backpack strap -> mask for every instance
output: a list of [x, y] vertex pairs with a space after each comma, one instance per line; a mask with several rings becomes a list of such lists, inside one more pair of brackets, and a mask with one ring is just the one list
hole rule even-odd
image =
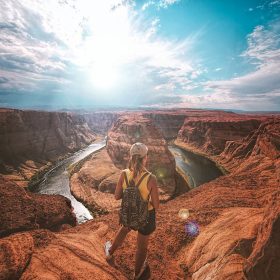
[[[151, 194], [152, 190], [152, 187], [151, 190], [149, 192], [147, 200], [149, 201], [150, 199]], [[152, 173], [149, 173], [150, 176], [148, 180], [147, 184], [147, 186], [151, 177]]]
[[126, 184], [127, 188], [129, 185], [129, 184], [127, 176], [126, 171], [123, 171], [124, 175], [124, 177]]
[[146, 176], [150, 174], [149, 172], [145, 172], [139, 180], [136, 185], [137, 189], [138, 188]]

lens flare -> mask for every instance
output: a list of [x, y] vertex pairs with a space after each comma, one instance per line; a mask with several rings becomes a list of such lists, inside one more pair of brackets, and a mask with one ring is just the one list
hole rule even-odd
[[186, 223], [185, 226], [185, 230], [188, 235], [192, 237], [194, 237], [198, 235], [199, 233], [199, 227], [197, 223], [193, 221], [190, 221]]
[[164, 179], [166, 176], [168, 174], [166, 169], [165, 168], [161, 168], [161, 167], [159, 168], [155, 171], [156, 175], [156, 177], [160, 179]]
[[180, 209], [178, 213], [179, 218], [183, 220], [187, 220], [189, 218], [190, 214], [188, 209], [183, 209], [185, 208], [181, 209]]

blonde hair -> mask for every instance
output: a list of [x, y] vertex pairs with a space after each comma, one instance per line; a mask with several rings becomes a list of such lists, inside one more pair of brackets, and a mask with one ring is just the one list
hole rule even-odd
[[133, 178], [136, 178], [140, 173], [144, 167], [143, 164], [143, 159], [146, 157], [141, 157], [138, 155], [133, 155], [132, 157], [131, 155], [129, 162], [128, 167], [132, 172], [133, 170]]

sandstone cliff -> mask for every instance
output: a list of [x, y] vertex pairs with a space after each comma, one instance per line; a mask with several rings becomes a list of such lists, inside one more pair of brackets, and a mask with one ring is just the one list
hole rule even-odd
[[94, 132], [99, 133], [103, 135], [105, 135], [113, 125], [115, 122], [124, 112], [111, 112], [102, 111], [98, 112], [94, 112], [83, 114], [83, 116], [85, 120], [88, 125]]
[[144, 113], [143, 116], [148, 118], [151, 119], [156, 126], [160, 131], [163, 136], [167, 141], [172, 140], [177, 138], [177, 135], [179, 131], [183, 124], [187, 114], [187, 112], [182, 112], [172, 111], [168, 112], [164, 111], [152, 111], [154, 112]]
[[258, 128], [263, 118], [263, 117], [244, 116], [236, 115], [232, 114], [231, 116], [226, 116], [222, 117], [218, 116], [194, 117], [187, 117], [183, 125], [178, 134], [178, 141], [184, 142], [184, 143], [192, 148], [196, 148], [203, 152], [211, 155], [215, 155], [221, 153], [224, 149], [227, 141], [234, 141], [239, 140], [247, 136], [251, 132]]
[[172, 109], [168, 110], [157, 110], [143, 113], [143, 116], [151, 119], [153, 122], [161, 132], [164, 137], [167, 141], [176, 139], [179, 132], [186, 119], [204, 118], [207, 117], [207, 118], [211, 117], [223, 119], [236, 116], [236, 114], [229, 112], [213, 110], [188, 109], [187, 109]]
[[73, 225], [72, 226], [76, 225], [76, 219], [74, 214], [72, 212], [70, 200], [59, 195], [40, 195], [31, 193], [18, 186], [14, 183], [6, 180], [0, 175], [0, 203], [1, 207], [0, 216], [0, 237], [8, 235], [12, 233], [26, 231], [34, 229], [43, 228], [54, 230], [59, 230], [63, 224]]
[[168, 149], [167, 143], [160, 132], [156, 127], [151, 120], [144, 117], [140, 114], [136, 114], [126, 115], [119, 118], [116, 122], [113, 128], [109, 131], [108, 136], [107, 150], [114, 164], [121, 169], [126, 168], [129, 158], [129, 150], [132, 144], [136, 142], [142, 142], [146, 144], [149, 150], [147, 168], [157, 176], [158, 182], [162, 190], [162, 194], [166, 193], [166, 199], [174, 193], [176, 185], [175, 178], [175, 159]]
[[118, 208], [120, 205], [120, 201], [116, 201], [114, 197], [114, 193], [117, 182], [121, 172], [113, 163], [106, 150], [104, 149], [94, 154], [81, 166], [81, 168], [71, 176], [70, 182], [70, 186], [72, 194], [80, 201], [87, 206], [87, 208], [91, 211], [93, 215], [97, 215], [103, 211], [111, 211]]
[[91, 226], [87, 224], [87, 228], [82, 229], [78, 227], [73, 229], [64, 231], [63, 233], [55, 234], [47, 230], [36, 230], [23, 233], [14, 234], [0, 240], [0, 279], [20, 279], [24, 280], [31, 279], [102, 279], [107, 280], [112, 279], [121, 280], [127, 279], [123, 274], [108, 264], [104, 258], [103, 247], [104, 238], [102, 239], [107, 230], [107, 225], [100, 223], [96, 223]]
[[[219, 280], [223, 279], [278, 280], [280, 263], [279, 252], [279, 221], [280, 213], [279, 202], [280, 172], [280, 117], [268, 118], [265, 117], [258, 126], [236, 140], [225, 138], [224, 149], [221, 153], [213, 155], [213, 151], [221, 149], [221, 141], [211, 141], [212, 136], [208, 138], [213, 148], [209, 149], [203, 145], [195, 147], [193, 151], [203, 153], [227, 168], [231, 172], [161, 205], [157, 215], [157, 231], [150, 237], [148, 261], [153, 279], [169, 279]], [[133, 273], [136, 233], [131, 231], [120, 250], [116, 252], [114, 266], [109, 266], [105, 261], [102, 247], [105, 241], [113, 238], [119, 227], [117, 207], [111, 207], [113, 211], [94, 220], [59, 233], [53, 233], [47, 230], [34, 230], [13, 234], [0, 239], [0, 279], [21, 279], [39, 278], [43, 275], [50, 278], [67, 279], [130, 279]], [[151, 135], [156, 139], [148, 143], [159, 143], [161, 133], [152, 131], [155, 127], [144, 117], [137, 115], [134, 120], [122, 116], [115, 126], [107, 144], [112, 146], [112, 160], [105, 149], [95, 155], [83, 165], [78, 174], [71, 178], [77, 183], [81, 197], [89, 193], [95, 196], [97, 192], [105, 196], [107, 191], [112, 192], [113, 188], [111, 183], [103, 184], [104, 180], [117, 176], [119, 170], [112, 161], [122, 168], [124, 161], [121, 155], [122, 151], [127, 156], [128, 141], [134, 141], [142, 135]], [[186, 207], [190, 213], [188, 220], [183, 220], [178, 217], [178, 211]], [[30, 212], [24, 211], [21, 217], [28, 226], [33, 221]], [[186, 149], [194, 148], [193, 143], [183, 142], [179, 136], [176, 143]], [[21, 196], [34, 206], [23, 192]], [[186, 228], [191, 221], [193, 228]], [[135, 126], [136, 119], [140, 121], [139, 125]], [[2, 197], [8, 197], [12, 194], [6, 194]], [[19, 220], [17, 228], [22, 224]], [[228, 125], [233, 124], [229, 120]], [[100, 202], [104, 199], [100, 196]]]
[[53, 112], [31, 111], [12, 110], [0, 109], [0, 173], [4, 175], [7, 179], [12, 180], [22, 186], [26, 186], [28, 179], [42, 167], [49, 163], [70, 152], [77, 150], [94, 141], [95, 137], [82, 116], [63, 112], [59, 113]]
[[[208, 225], [201, 225], [201, 232], [197, 238], [186, 246], [185, 250], [181, 250], [179, 261], [185, 268], [185, 276], [194, 279], [205, 279], [206, 275], [212, 279], [242, 279], [247, 275], [248, 279], [277, 279], [280, 265], [277, 250], [280, 238], [275, 236], [279, 229], [278, 223], [280, 214], [278, 197], [280, 184], [280, 118], [276, 117], [262, 122], [259, 127], [250, 133], [247, 137], [225, 143], [226, 147], [223, 153], [213, 158], [230, 170], [230, 174], [219, 178], [200, 187], [179, 198], [176, 203], [183, 200], [193, 212], [196, 207], [200, 212], [209, 211], [218, 215]], [[200, 151], [205, 154], [205, 146], [202, 145]], [[184, 147], [185, 143], [178, 140], [177, 143]], [[187, 142], [186, 148], [191, 149]], [[196, 152], [200, 150], [196, 148]]]

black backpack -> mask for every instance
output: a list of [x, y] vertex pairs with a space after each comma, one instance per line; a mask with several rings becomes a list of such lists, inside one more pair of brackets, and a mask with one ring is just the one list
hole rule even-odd
[[127, 176], [125, 171], [124, 173], [124, 177], [127, 187], [123, 192], [121, 207], [120, 212], [120, 224], [131, 229], [136, 230], [144, 227], [148, 222], [149, 213], [148, 209], [148, 205], [150, 197], [150, 192], [148, 196], [147, 201], [143, 199], [140, 192], [138, 187], [139, 187], [145, 177], [152, 174], [148, 172], [144, 173], [136, 185], [133, 179], [128, 182]]

